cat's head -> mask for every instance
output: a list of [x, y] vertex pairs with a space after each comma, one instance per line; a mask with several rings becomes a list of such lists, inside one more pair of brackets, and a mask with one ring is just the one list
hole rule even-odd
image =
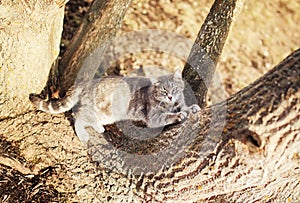
[[154, 99], [171, 105], [173, 105], [178, 102], [180, 103], [183, 98], [184, 82], [182, 79], [181, 72], [177, 71], [173, 74], [165, 75], [158, 78], [156, 82], [154, 82], [153, 87], [153, 96], [156, 98]]

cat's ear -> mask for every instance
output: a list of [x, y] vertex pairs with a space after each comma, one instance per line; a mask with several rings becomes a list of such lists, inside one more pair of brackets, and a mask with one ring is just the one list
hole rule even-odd
[[157, 78], [150, 78], [151, 83], [155, 86], [158, 86], [159, 84], [159, 80], [158, 82]]
[[180, 79], [181, 81], [182, 77], [182, 74], [180, 69], [178, 68], [177, 68], [174, 74], [174, 79]]

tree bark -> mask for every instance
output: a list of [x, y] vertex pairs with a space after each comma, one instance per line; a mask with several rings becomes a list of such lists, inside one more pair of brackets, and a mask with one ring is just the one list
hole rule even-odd
[[[47, 85], [44, 89], [45, 90], [42, 94], [48, 93], [50, 98], [54, 96], [53, 94], [60, 93], [60, 95], [64, 95], [67, 90], [75, 83], [84, 81], [89, 82], [94, 76], [100, 65], [104, 59], [106, 49], [111, 43], [114, 36], [121, 26], [121, 22], [130, 3], [130, 0], [104, 0], [106, 1], [95, 0], [90, 7], [75, 35], [72, 39], [68, 47], [61, 60], [53, 64]], [[104, 70], [101, 71], [103, 74]]]
[[107, 46], [110, 45], [113, 38], [120, 27], [125, 14], [131, 0], [111, 0], [99, 1], [94, 1], [82, 22], [78, 31], [71, 41], [71, 43], [63, 57], [59, 66], [59, 85], [63, 92], [69, 89], [77, 79], [77, 82], [84, 80], [89, 80], [93, 78], [101, 63]]
[[[13, 174], [23, 174], [24, 180], [38, 183], [25, 191], [29, 200], [38, 194], [44, 184], [55, 188], [56, 201], [83, 202], [149, 201], [164, 202], [252, 202], [256, 201], [277, 202], [292, 202], [300, 199], [299, 194], [300, 187], [299, 178], [300, 119], [299, 114], [300, 82], [300, 55], [298, 50], [267, 74], [251, 85], [225, 101], [202, 110], [199, 114], [190, 117], [183, 124], [169, 127], [158, 137], [142, 141], [133, 136], [111, 133], [115, 126], [109, 126], [103, 137], [91, 130], [92, 136], [87, 150], [78, 140], [65, 115], [51, 115], [29, 109], [28, 93], [40, 91], [46, 82], [49, 69], [57, 55], [53, 47], [58, 47], [57, 33], [55, 46], [48, 42], [55, 31], [51, 25], [62, 24], [62, 11], [54, 2], [26, 1], [29, 4], [22, 5], [25, 1], [3, 3], [0, 10], [18, 9], [23, 6], [24, 10], [20, 11], [21, 20], [9, 15], [1, 26], [1, 35], [2, 49], [7, 46], [7, 51], [1, 59], [5, 72], [1, 71], [1, 98], [0, 140], [13, 143], [10, 149], [1, 147], [0, 162], [4, 171], [13, 170]], [[30, 47], [30, 57], [39, 56], [37, 61], [28, 60], [22, 40], [18, 40], [28, 28], [25, 23], [29, 17], [34, 35], [27, 38], [26, 45]], [[8, 181], [0, 181], [0, 198], [8, 201], [14, 190], [7, 191]], [[14, 53], [22, 53], [16, 65], [11, 66]], [[9, 26], [20, 26], [22, 31], [16, 36]], [[41, 75], [39, 68], [26, 72], [40, 63], [44, 67]], [[47, 43], [41, 52], [36, 43]], [[57, 22], [53, 16], [47, 17], [46, 14], [59, 15]], [[61, 76], [72, 80], [77, 78], [73, 76]], [[37, 18], [41, 13], [45, 13], [42, 18]], [[12, 79], [21, 83], [11, 83]], [[9, 75], [13, 69], [14, 77]], [[78, 68], [71, 68], [77, 72]], [[68, 87], [67, 80], [64, 87]], [[27, 84], [24, 89], [23, 82]], [[12, 149], [16, 149], [12, 154]]]
[[[98, 163], [103, 183], [107, 186], [108, 193], [113, 202], [121, 199], [150, 202], [252, 202], [257, 201], [276, 202], [295, 201], [300, 199], [300, 161], [299, 157], [300, 135], [300, 48], [265, 75], [227, 100], [204, 109], [195, 116], [192, 116], [182, 124], [168, 128], [159, 137], [151, 138], [146, 141], [137, 137], [141, 134], [140, 130], [134, 131], [132, 126], [117, 124], [124, 128], [116, 136], [114, 126], [109, 127], [104, 135], [105, 139], [94, 134], [89, 146], [89, 153], [94, 161]], [[104, 167], [109, 170], [108, 174], [103, 171]]]
[[206, 104], [206, 100], [207, 92], [214, 75], [216, 66], [223, 49], [226, 40], [229, 32], [232, 26], [233, 22], [237, 15], [242, 9], [243, 0], [216, 0], [213, 4], [211, 9], [204, 22], [198, 34], [188, 58], [182, 74], [184, 78], [193, 92], [193, 97], [188, 89], [185, 92], [187, 98], [195, 97], [197, 101], [186, 101], [190, 104], [194, 103], [198, 103], [200, 107], [204, 107]]
[[60, 8], [55, 1], [40, 1], [36, 0], [24, 1], [11, 1], [7, 0], [0, 2], [1, 13], [0, 11], [0, 39], [1, 43], [0, 48], [1, 51], [0, 64], [0, 119], [14, 117], [29, 110], [31, 106], [28, 102], [28, 93], [40, 91], [45, 84], [48, 76], [51, 65], [55, 60], [59, 53], [60, 38], [63, 24], [64, 8]]

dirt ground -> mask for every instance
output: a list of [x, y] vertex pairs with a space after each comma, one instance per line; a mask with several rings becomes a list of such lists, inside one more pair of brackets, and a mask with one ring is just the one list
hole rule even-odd
[[[228, 96], [233, 94], [258, 78], [277, 64], [290, 53], [294, 50], [300, 47], [300, 0], [291, 1], [285, 0], [274, 0], [272, 1], [246, 1], [241, 10], [230, 33], [217, 67], [217, 71], [220, 81]], [[161, 30], [168, 31], [184, 37], [188, 41], [193, 42], [206, 16], [209, 11], [213, 1], [203, 0], [194, 1], [190, 0], [177, 1], [169, 0], [154, 1], [150, 0], [133, 0], [126, 15], [118, 37], [133, 31], [142, 31], [146, 29]], [[46, 184], [47, 176], [55, 176], [52, 171], [51, 167], [47, 168], [34, 178], [17, 173], [8, 167], [3, 167], [0, 165], [1, 172], [0, 177], [1, 182], [0, 187], [0, 191], [5, 191], [10, 190], [10, 196], [0, 196], [0, 202], [51, 202], [64, 199], [64, 195], [56, 190], [55, 188]], [[157, 66], [169, 71], [175, 70], [176, 66], [184, 64], [184, 60], [165, 56], [169, 54], [158, 51], [141, 52], [138, 51], [120, 60], [116, 70], [109, 70], [117, 74], [125, 75], [138, 70], [143, 66], [143, 74], [147, 75], [148, 67]], [[72, 0], [67, 4], [65, 22], [61, 48], [63, 53], [92, 0]], [[0, 140], [0, 153], [18, 159], [23, 156], [16, 149], [20, 148], [14, 144]], [[166, 34], [166, 41], [170, 40]]]

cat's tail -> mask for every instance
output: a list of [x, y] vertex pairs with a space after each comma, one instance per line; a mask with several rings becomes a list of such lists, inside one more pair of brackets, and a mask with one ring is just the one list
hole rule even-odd
[[70, 110], [77, 104], [79, 100], [79, 96], [82, 91], [82, 88], [71, 88], [62, 99], [49, 100], [47, 101], [42, 99], [35, 94], [30, 94], [29, 99], [35, 107], [42, 111], [53, 114], [57, 114], [65, 112]]

